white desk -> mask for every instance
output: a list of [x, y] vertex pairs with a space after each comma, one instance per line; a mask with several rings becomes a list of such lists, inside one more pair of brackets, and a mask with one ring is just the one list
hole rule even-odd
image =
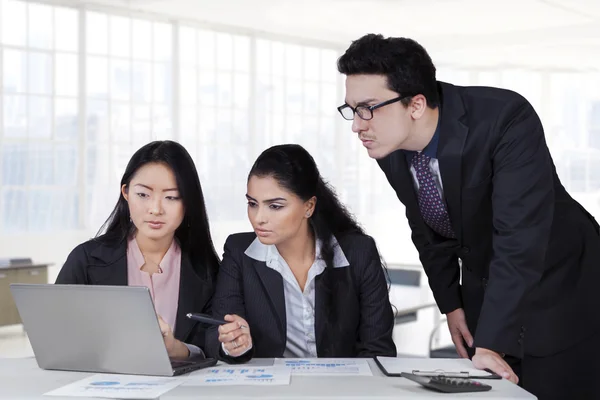
[[[162, 396], [160, 400], [191, 399], [205, 398], [210, 399], [293, 399], [297, 400], [364, 399], [376, 400], [381, 399], [396, 400], [400, 398], [421, 399], [463, 398], [476, 399], [535, 399], [535, 397], [517, 386], [505, 380], [484, 380], [493, 387], [491, 391], [480, 393], [456, 394], [452, 395], [430, 391], [413, 382], [403, 378], [385, 377], [373, 361], [369, 360], [374, 377], [358, 376], [354, 377], [292, 376], [290, 386], [249, 386], [191, 387], [180, 386]], [[91, 375], [86, 373], [40, 370], [33, 357], [22, 359], [0, 359], [0, 400], [51, 400], [55, 399], [72, 400], [76, 398], [64, 398], [41, 396], [49, 391]], [[273, 360], [257, 359], [249, 363], [257, 365], [271, 365]], [[456, 359], [456, 368], [469, 367], [470, 361]], [[436, 359], [430, 359], [431, 369], [436, 369]], [[412, 359], [404, 359], [409, 366]], [[422, 366], [423, 359], [418, 359]], [[444, 363], [452, 362], [444, 359]]]

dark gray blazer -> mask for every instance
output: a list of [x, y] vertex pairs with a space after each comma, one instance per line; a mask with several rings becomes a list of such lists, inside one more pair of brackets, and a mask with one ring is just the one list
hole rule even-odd
[[[396, 356], [396, 349], [392, 337], [394, 318], [388, 295], [386, 279], [375, 243], [369, 236], [352, 234], [341, 238], [336, 238], [350, 265], [342, 268], [328, 268], [315, 278], [315, 330], [318, 357], [349, 357]], [[213, 316], [220, 318], [227, 314], [236, 314], [244, 318], [249, 324], [253, 342], [253, 349], [240, 357], [234, 358], [225, 356], [221, 349], [216, 328], [208, 328], [206, 350], [211, 357], [218, 357], [229, 362], [244, 362], [253, 357], [282, 357], [286, 346], [286, 316], [283, 277], [276, 271], [266, 266], [266, 262], [255, 260], [244, 253], [257, 236], [253, 233], [241, 233], [229, 236], [226, 242], [213, 303]]]

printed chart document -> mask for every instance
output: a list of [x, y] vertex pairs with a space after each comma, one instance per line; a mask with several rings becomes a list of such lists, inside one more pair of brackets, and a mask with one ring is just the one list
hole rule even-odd
[[208, 368], [194, 372], [186, 379], [182, 385], [187, 386], [209, 386], [232, 385], [290, 385], [290, 380], [291, 372], [290, 368], [270, 366], [262, 367], [257, 366], [237, 367], [223, 366], [225, 367], [218, 367]]
[[291, 368], [292, 375], [312, 375], [361, 376], [372, 376], [372, 372], [366, 359], [354, 359], [314, 358], [309, 358], [305, 359], [297, 358], [279, 358], [274, 361], [274, 366], [283, 366]]
[[182, 381], [182, 379], [159, 377], [105, 374], [97, 374], [44, 394], [47, 396], [61, 396], [84, 397], [108, 398], [121, 399], [155, 399], [172, 389], [178, 386]]

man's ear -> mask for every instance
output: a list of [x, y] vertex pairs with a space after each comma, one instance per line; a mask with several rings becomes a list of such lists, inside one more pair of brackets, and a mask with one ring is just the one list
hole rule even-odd
[[424, 95], [418, 94], [412, 98], [408, 106], [410, 110], [412, 118], [416, 120], [420, 119], [424, 115], [427, 108], [427, 101]]

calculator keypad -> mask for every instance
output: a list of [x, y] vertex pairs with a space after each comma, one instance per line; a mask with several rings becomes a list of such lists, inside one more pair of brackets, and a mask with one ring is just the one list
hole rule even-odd
[[488, 391], [492, 389], [492, 386], [466, 378], [454, 378], [442, 376], [437, 376], [428, 378], [407, 373], [402, 373], [402, 376], [406, 378], [414, 381], [428, 388], [443, 392], [452, 393], [471, 392]]

